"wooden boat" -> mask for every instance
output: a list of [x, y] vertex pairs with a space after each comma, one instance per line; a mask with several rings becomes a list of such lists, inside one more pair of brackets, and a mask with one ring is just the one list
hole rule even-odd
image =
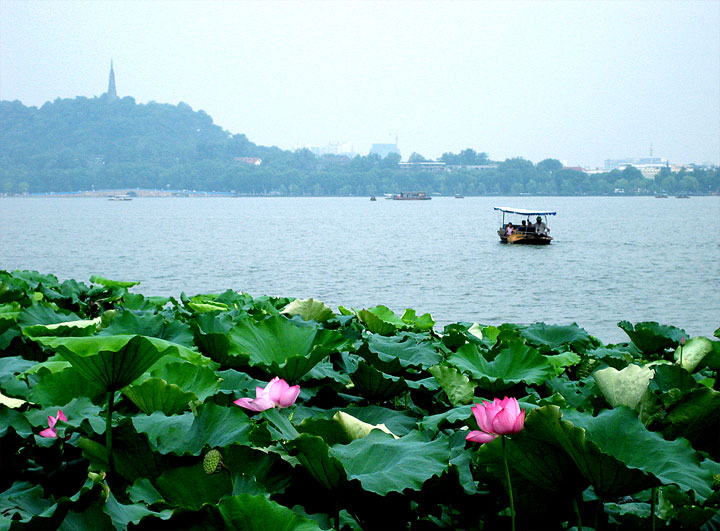
[[370, 201], [376, 201], [376, 197], [375, 196], [371, 196], [370, 199]]
[[398, 194], [393, 194], [385, 199], [398, 200], [431, 200], [431, 197], [427, 196], [425, 192], [421, 191], [413, 192], [405, 191]]
[[[556, 211], [538, 210], [529, 210], [504, 207], [494, 207], [494, 210], [502, 212], [502, 222], [500, 227], [497, 232], [502, 243], [540, 245], [547, 245], [554, 239], [547, 234], [549, 230], [547, 227], [547, 216], [556, 215]], [[520, 223], [516, 224], [512, 223], [513, 216], [519, 216], [515, 219], [523, 219], [527, 222], [524, 226]], [[539, 218], [545, 218], [540, 227], [533, 223], [532, 218]], [[512, 226], [513, 228], [508, 235], [508, 226]]]
[[131, 201], [132, 199], [133, 198], [127, 195], [116, 195], [108, 198], [108, 200], [113, 201]]
[[455, 194], [454, 198], [455, 197], [457, 199], [463, 199], [464, 197], [464, 195], [460, 194]]

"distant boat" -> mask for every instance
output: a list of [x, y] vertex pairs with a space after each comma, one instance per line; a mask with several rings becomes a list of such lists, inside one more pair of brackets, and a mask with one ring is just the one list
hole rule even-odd
[[[494, 210], [502, 212], [502, 223], [497, 233], [502, 243], [513, 244], [547, 245], [554, 239], [547, 234], [547, 216], [552, 215], [556, 215], [556, 211], [538, 210], [530, 210], [502, 207], [494, 207]], [[523, 218], [523, 224], [516, 224], [514, 225], [510, 222], [506, 223], [506, 216], [517, 215]], [[531, 218], [536, 217], [539, 224], [541, 220], [540, 217], [544, 215], [545, 221], [542, 225], [542, 231], [533, 224]]]
[[426, 195], [426, 193], [421, 191], [411, 192], [406, 191], [395, 194], [385, 198], [387, 199], [396, 200], [431, 200], [432, 198]]
[[691, 197], [688, 195], [677, 195], [676, 198], [687, 199]]
[[131, 201], [132, 197], [127, 196], [129, 195], [116, 195], [108, 198], [108, 200], [113, 201]]
[[662, 195], [662, 194], [660, 195], [655, 195], [655, 198], [665, 198], [669, 197], [666, 195]]
[[370, 199], [370, 201], [376, 201], [376, 197], [375, 196], [371, 196]]
[[464, 197], [464, 195], [460, 194], [455, 194], [454, 198], [455, 197], [457, 199], [463, 199]]

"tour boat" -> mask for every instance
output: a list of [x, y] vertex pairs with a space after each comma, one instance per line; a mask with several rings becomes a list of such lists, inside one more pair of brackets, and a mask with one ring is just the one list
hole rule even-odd
[[385, 198], [387, 199], [396, 200], [431, 200], [431, 197], [427, 196], [425, 192], [421, 191], [413, 192], [405, 191], [398, 194], [391, 195]]
[[133, 198], [127, 195], [116, 195], [108, 198], [108, 200], [113, 201], [131, 201], [132, 199]]
[[[554, 239], [547, 234], [547, 216], [552, 216], [556, 215], [556, 211], [538, 210], [530, 210], [502, 207], [494, 207], [494, 210], [502, 212], [502, 223], [497, 232], [502, 243], [518, 244], [547, 245]], [[545, 233], [537, 233], [534, 222], [537, 217], [543, 217], [544, 221]], [[508, 234], [508, 224], [512, 224], [513, 230]], [[527, 224], [524, 227], [521, 223], [524, 218]], [[513, 219], [520, 220], [517, 224], [512, 222]], [[506, 224], [506, 215], [508, 219]]]

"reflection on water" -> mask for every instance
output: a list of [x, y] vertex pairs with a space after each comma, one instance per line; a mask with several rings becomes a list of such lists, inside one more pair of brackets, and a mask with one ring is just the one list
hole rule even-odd
[[[318, 298], [336, 309], [338, 305], [360, 308], [383, 304], [400, 313], [407, 307], [430, 313], [441, 324], [457, 321], [475, 321], [488, 324], [545, 322], [555, 324], [575, 322], [604, 341], [626, 340], [616, 322], [652, 320], [685, 328], [691, 335], [711, 335], [720, 324], [720, 230], [714, 229], [697, 238], [696, 228], [720, 218], [720, 197], [694, 197], [690, 200], [657, 200], [651, 197], [623, 198], [437, 198], [422, 202], [370, 201], [366, 198], [138, 198], [130, 202], [112, 202], [99, 198], [0, 198], [0, 268], [36, 270], [86, 282], [93, 273], [120, 280], [141, 280], [136, 290], [148, 295], [173, 295], [223, 291], [230, 288], [258, 296], [262, 294]], [[555, 209], [558, 215], [549, 219], [553, 244], [542, 247], [501, 245], [496, 234], [498, 220], [493, 205]]]

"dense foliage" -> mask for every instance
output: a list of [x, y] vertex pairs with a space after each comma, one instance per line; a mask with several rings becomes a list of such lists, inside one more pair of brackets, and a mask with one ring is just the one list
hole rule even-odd
[[[720, 383], [720, 340], [688, 337], [684, 330], [655, 323], [619, 323], [631, 341], [607, 346], [576, 325], [485, 326], [458, 322], [437, 331], [430, 315], [407, 310], [400, 318], [384, 306], [334, 311], [319, 301], [251, 296], [238, 292], [162, 298], [130, 293], [134, 283], [92, 277], [90, 285], [33, 271], [0, 272], [0, 528], [87, 529], [436, 529], [496, 529], [510, 526], [506, 477], [512, 478], [518, 528], [571, 528], [577, 525], [613, 529], [655, 528], [712, 530], [720, 527]], [[483, 445], [465, 439], [477, 427], [470, 405], [505, 396], [516, 398], [526, 414], [509, 430], [483, 429], [504, 434]], [[237, 405], [259, 400], [276, 377], [286, 382], [258, 412]], [[503, 455], [507, 456], [509, 477], [503, 470]]]
[[[400, 168], [398, 154], [390, 154], [382, 160], [377, 154], [352, 158], [329, 155], [318, 157], [305, 148], [294, 152], [253, 144], [242, 134], [231, 134], [214, 124], [210, 116], [183, 103], [176, 106], [156, 103], [136, 104], [131, 96], [110, 102], [104, 96], [93, 98], [57, 99], [38, 108], [25, 106], [18, 101], [0, 101], [0, 193], [63, 192], [128, 188], [219, 191], [247, 194], [314, 195], [376, 195], [404, 190], [423, 190], [429, 193], [483, 195], [490, 194], [513, 195], [524, 193], [547, 195], [606, 194], [622, 188], [627, 193], [710, 193], [720, 191], [720, 169], [673, 173], [666, 169], [654, 180], [647, 179], [634, 167], [591, 176], [578, 170], [565, 168], [555, 158], [534, 163], [519, 157], [493, 163], [486, 155], [467, 148], [457, 154], [446, 153], [439, 159], [454, 168], [450, 171], [433, 172], [428, 170]], [[262, 165], [256, 166], [237, 158], [262, 158]], [[408, 158], [412, 161], [424, 161], [422, 155], [415, 153]]]

